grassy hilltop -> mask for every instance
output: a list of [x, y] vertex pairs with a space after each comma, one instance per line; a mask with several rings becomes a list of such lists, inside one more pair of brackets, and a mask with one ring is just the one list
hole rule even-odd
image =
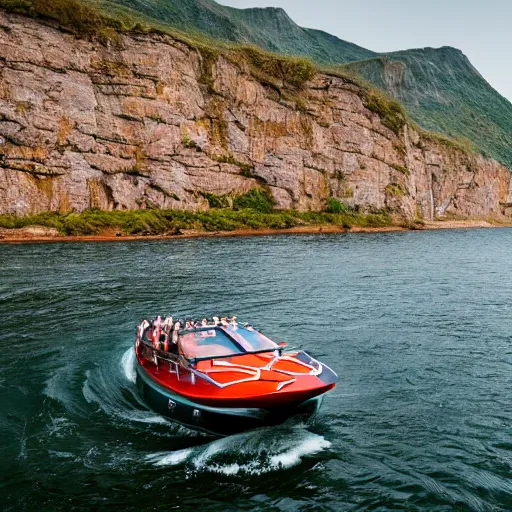
[[113, 13], [120, 6], [135, 10], [150, 18], [187, 32], [199, 32], [216, 39], [238, 43], [253, 44], [269, 51], [289, 55], [301, 55], [323, 64], [337, 64], [375, 57], [375, 53], [321, 31], [303, 28], [294, 23], [282, 8], [265, 8], [237, 9], [220, 5], [212, 0], [101, 0], [102, 5]]

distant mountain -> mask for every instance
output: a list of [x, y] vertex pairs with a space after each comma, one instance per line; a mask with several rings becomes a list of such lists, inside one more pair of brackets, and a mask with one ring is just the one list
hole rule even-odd
[[239, 9], [223, 6], [211, 0], [106, 0], [102, 4], [117, 4], [137, 11], [155, 20], [185, 31], [198, 31], [220, 40], [254, 44], [269, 51], [291, 55], [303, 55], [321, 63], [337, 64], [371, 58], [378, 54], [321, 31], [299, 27], [282, 8], [261, 8]]
[[437, 49], [428, 48], [381, 54], [368, 50], [324, 32], [300, 27], [281, 8], [263, 8], [237, 9], [220, 5], [212, 0], [102, 0], [102, 5], [107, 9], [115, 10], [119, 6], [134, 10], [161, 23], [186, 31], [199, 32], [214, 38], [239, 43], [250, 43], [277, 53], [306, 56], [321, 65], [345, 65], [402, 102], [414, 120], [423, 128], [440, 132], [454, 138], [467, 138], [476, 149], [493, 157], [512, 168], [512, 104], [489, 85], [460, 50], [448, 47]]
[[454, 138], [463, 137], [472, 142], [477, 149], [493, 157], [512, 168], [512, 104], [489, 85], [461, 51], [450, 47], [445, 47], [438, 49], [428, 48], [391, 53], [369, 60], [349, 64], [348, 68], [357, 72], [378, 87], [385, 90], [405, 106], [413, 119], [421, 126], [426, 129], [440, 132]]

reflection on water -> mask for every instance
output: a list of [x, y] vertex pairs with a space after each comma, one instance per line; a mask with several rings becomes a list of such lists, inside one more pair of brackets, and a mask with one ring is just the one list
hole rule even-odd
[[[512, 230], [497, 230], [193, 240], [135, 243], [0, 246], [0, 307], [2, 312], [0, 394], [0, 505], [7, 510], [86, 510], [118, 507], [127, 510], [166, 510], [172, 508], [215, 510], [510, 510], [512, 503], [512, 409], [509, 402], [512, 361], [510, 286], [512, 275], [509, 253]], [[197, 317], [219, 313], [250, 321], [276, 339], [312, 352], [340, 374], [339, 386], [327, 396], [319, 416], [309, 425], [294, 419], [286, 424], [220, 439], [183, 428], [149, 411], [136, 392], [132, 341], [137, 322], [145, 316], [170, 314]]]

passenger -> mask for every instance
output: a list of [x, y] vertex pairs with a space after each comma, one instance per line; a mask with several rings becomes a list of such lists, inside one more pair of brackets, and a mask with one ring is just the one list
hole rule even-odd
[[159, 349], [160, 347], [159, 346], [160, 330], [158, 326], [154, 326], [151, 330], [150, 336], [152, 344], [155, 349]]
[[207, 327], [208, 325], [208, 320], [205, 318], [203, 318], [201, 322], [201, 327]]
[[151, 334], [153, 347], [157, 349], [160, 349], [160, 337], [162, 329], [162, 317], [160, 316], [156, 316], [152, 323], [152, 332]]
[[171, 341], [170, 340], [169, 345], [168, 352], [172, 354], [178, 354], [178, 343], [174, 343]]
[[173, 324], [173, 320], [172, 316], [168, 316], [170, 317], [166, 317], [162, 325], [162, 330], [168, 334], [169, 334], [172, 328]]
[[144, 339], [145, 336], [147, 332], [150, 327], [150, 323], [146, 320], [142, 320], [144, 321], [139, 325], [137, 335], [138, 333], [138, 339]]
[[218, 317], [217, 316], [213, 316], [213, 325], [216, 326], [220, 325], [220, 322]]
[[160, 336], [160, 348], [167, 352], [169, 351], [169, 334], [166, 332], [162, 332], [162, 333]]
[[172, 337], [172, 342], [175, 346], [176, 345], [178, 344], [179, 332], [181, 328], [181, 326], [180, 321], [178, 321], [174, 324], [173, 328]]
[[185, 326], [185, 330], [188, 330], [193, 329], [193, 323], [189, 320], [187, 320]]
[[228, 317], [222, 317], [220, 321], [222, 326], [224, 327], [228, 327], [229, 325], [227, 318]]
[[148, 321], [148, 324], [144, 332], [144, 340], [150, 343], [152, 342], [152, 327], [150, 323]]

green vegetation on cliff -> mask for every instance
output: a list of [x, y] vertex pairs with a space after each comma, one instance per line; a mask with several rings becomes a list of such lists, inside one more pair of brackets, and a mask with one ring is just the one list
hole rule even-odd
[[346, 68], [357, 73], [401, 102], [407, 109], [411, 117], [424, 129], [443, 133], [460, 144], [471, 147], [488, 156], [492, 156], [512, 169], [512, 104], [496, 92], [484, 79], [460, 50], [448, 47], [437, 49], [429, 48], [392, 53], [385, 56], [365, 61], [348, 64]]
[[336, 64], [370, 58], [376, 55], [375, 53], [321, 31], [303, 28], [294, 23], [282, 8], [263, 8], [237, 9], [221, 5], [211, 0], [102, 0], [102, 5], [111, 12], [120, 12], [119, 7], [129, 8], [142, 14], [148, 18], [189, 33], [202, 33], [214, 39], [244, 44], [253, 44], [268, 51], [289, 55], [299, 55], [307, 57], [324, 64]]
[[39, 19], [58, 22], [60, 25], [81, 36], [89, 36], [98, 37], [101, 39], [109, 39], [115, 37], [114, 28], [118, 29], [122, 29], [122, 23], [117, 21], [113, 18], [106, 18], [105, 14], [96, 3], [87, 0], [0, 0], [0, 7], [10, 12], [13, 12]]
[[202, 232], [231, 231], [239, 229], [286, 229], [298, 226], [333, 225], [349, 229], [353, 226], [366, 227], [384, 227], [392, 224], [392, 218], [387, 213], [368, 214], [346, 211], [342, 213], [313, 212], [301, 213], [294, 211], [273, 211], [266, 213], [250, 208], [239, 209], [223, 208], [199, 212], [168, 210], [155, 210], [117, 211], [107, 212], [94, 209], [79, 213], [64, 214], [52, 212], [23, 217], [0, 215], [0, 228], [13, 229], [36, 225], [57, 229], [63, 235], [95, 235], [107, 229], [113, 229], [125, 235], [170, 235], [179, 234], [186, 229]]
[[164, 33], [200, 52], [203, 60], [203, 73], [199, 80], [210, 89], [212, 88], [212, 67], [221, 52], [232, 62], [246, 65], [250, 72], [263, 82], [279, 90], [279, 86], [276, 82], [295, 88], [299, 88], [314, 76], [317, 71], [311, 60], [301, 57], [272, 53], [252, 44], [227, 44], [219, 39], [212, 39], [206, 35], [193, 30], [185, 32], [173, 25], [164, 23], [159, 19], [154, 19], [134, 10], [114, 5], [104, 0], [32, 0], [0, 0], [0, 8], [5, 10], [45, 21], [54, 22], [80, 37], [95, 38], [104, 44], [119, 44], [119, 33]]
[[329, 201], [324, 212], [274, 211], [271, 197], [266, 190], [255, 188], [242, 195], [236, 195], [232, 197], [204, 194], [210, 205], [209, 211], [191, 211], [151, 209], [130, 211], [102, 211], [98, 209], [91, 209], [81, 213], [65, 213], [49, 212], [22, 217], [11, 215], [0, 215], [0, 228], [13, 229], [36, 225], [57, 229], [63, 235], [95, 235], [106, 229], [114, 229], [124, 235], [168, 235], [179, 234], [184, 230], [193, 230], [203, 232], [228, 231], [251, 229], [285, 229], [298, 226], [319, 225], [336, 225], [349, 230], [352, 226], [367, 227], [380, 227], [392, 225], [392, 219], [388, 213], [382, 212], [365, 214], [350, 210], [347, 206], [334, 199]]

